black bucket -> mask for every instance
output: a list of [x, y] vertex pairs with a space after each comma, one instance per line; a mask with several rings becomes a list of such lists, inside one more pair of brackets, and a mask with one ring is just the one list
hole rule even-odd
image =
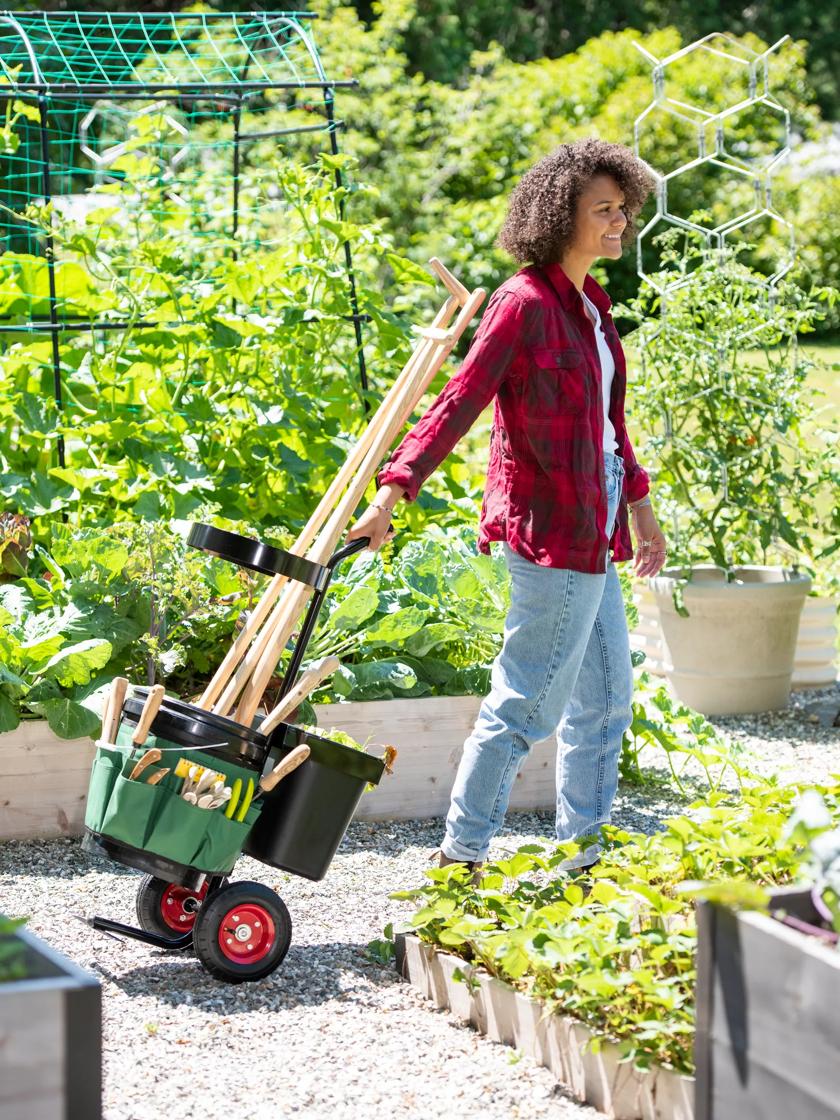
[[259, 861], [312, 880], [321, 880], [325, 875], [345, 833], [367, 784], [378, 784], [384, 770], [384, 760], [310, 733], [294, 725], [281, 724], [270, 736], [271, 761], [278, 760], [299, 744], [306, 744], [310, 749], [310, 757], [264, 797], [264, 808], [247, 839], [243, 851]]
[[[176, 698], [165, 696], [160, 708], [151, 725], [151, 734], [187, 748], [207, 749], [240, 765], [248, 766], [261, 772], [268, 754], [268, 740], [259, 731]], [[138, 723], [149, 689], [145, 688], [134, 688], [132, 695], [125, 700], [121, 718], [131, 724]]]

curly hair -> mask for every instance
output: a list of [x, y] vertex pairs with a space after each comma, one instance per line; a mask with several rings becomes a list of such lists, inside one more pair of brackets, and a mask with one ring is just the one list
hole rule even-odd
[[497, 239], [497, 245], [507, 251], [520, 264], [531, 263], [542, 266], [559, 261], [573, 239], [576, 208], [581, 193], [589, 181], [598, 174], [608, 174], [616, 180], [625, 195], [624, 210], [628, 220], [620, 241], [625, 248], [633, 243], [637, 232], [636, 219], [655, 184], [655, 178], [647, 164], [625, 146], [592, 138], [587, 138], [561, 145], [541, 160], [523, 176], [511, 194], [504, 223]]

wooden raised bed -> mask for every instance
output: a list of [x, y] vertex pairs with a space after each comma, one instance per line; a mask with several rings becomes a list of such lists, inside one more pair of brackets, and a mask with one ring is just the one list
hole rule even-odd
[[0, 840], [11, 839], [47, 838], [80, 834], [82, 830], [88, 781], [95, 749], [90, 739], [67, 740], [58, 738], [44, 720], [24, 720], [15, 730], [0, 735]]
[[[371, 744], [392, 743], [400, 751], [393, 776], [384, 776], [378, 788], [364, 795], [355, 818], [362, 820], [428, 818], [446, 815], [450, 791], [463, 743], [471, 729], [481, 701], [478, 697], [464, 696], [324, 705], [316, 708], [322, 728], [339, 727], [363, 742], [370, 738]], [[90, 739], [67, 741], [57, 738], [44, 720], [24, 721], [15, 731], [0, 735], [0, 840], [81, 835], [90, 767], [95, 750]], [[534, 747], [515, 784], [510, 806], [515, 810], [553, 809], [555, 803], [554, 782], [556, 743], [554, 738]]]
[[23, 929], [1, 940], [19, 942], [28, 978], [0, 983], [0, 1116], [5, 1120], [98, 1120], [101, 1116], [102, 1055], [100, 982]]
[[[696, 1120], [839, 1120], [840, 1103], [840, 951], [764, 913], [739, 912], [700, 901], [697, 908], [698, 933], [696, 1067], [697, 1079]], [[807, 922], [817, 919], [808, 891], [790, 889], [773, 893], [770, 908], [782, 908]]]

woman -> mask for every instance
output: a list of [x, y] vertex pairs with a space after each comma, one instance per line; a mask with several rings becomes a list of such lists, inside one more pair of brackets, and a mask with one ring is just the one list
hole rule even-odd
[[561, 146], [531, 169], [513, 192], [498, 243], [524, 267], [492, 294], [464, 363], [379, 473], [377, 495], [347, 537], [369, 536], [374, 550], [389, 536], [392, 511], [399, 500], [414, 500], [421, 485], [495, 397], [487, 484], [481, 513], [478, 548], [488, 553], [490, 541], [501, 541], [511, 577], [511, 601], [502, 648], [492, 668], [491, 692], [483, 702], [457, 771], [441, 849], [441, 866], [460, 861], [475, 869], [486, 858], [490, 842], [502, 824], [514, 779], [531, 746], [556, 731], [558, 737], [556, 837], [561, 841], [591, 838], [565, 868], [589, 867], [599, 856], [596, 833], [608, 820], [616, 790], [622, 737], [631, 722], [633, 681], [627, 625], [618, 575], [612, 563], [633, 559], [627, 509], [633, 511], [636, 577], [654, 576], [665, 562], [666, 544], [651, 507], [648, 475], [636, 461], [623, 421], [627, 366], [609, 311], [611, 300], [588, 271], [597, 259], [617, 260], [634, 238], [633, 224], [655, 182], [646, 166], [627, 148], [592, 138]]

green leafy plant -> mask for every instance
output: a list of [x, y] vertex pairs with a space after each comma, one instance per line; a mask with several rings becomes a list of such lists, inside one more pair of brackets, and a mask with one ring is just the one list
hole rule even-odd
[[824, 315], [823, 304], [834, 302], [838, 293], [828, 288], [808, 292], [782, 279], [773, 300], [767, 300], [760, 275], [740, 261], [745, 245], [708, 250], [677, 230], [662, 235], [666, 270], [658, 275], [683, 284], [668, 294], [667, 311], [660, 320], [661, 298], [650, 286], [618, 313], [640, 322], [639, 340], [644, 372], [634, 394], [634, 414], [649, 438], [643, 453], [656, 467], [656, 497], [664, 525], [674, 525], [670, 562], [688, 577], [693, 565], [710, 562], [722, 568], [730, 581], [737, 565], [789, 562], [804, 566], [827, 557], [837, 548], [839, 472], [830, 433], [815, 421], [817, 391], [806, 383], [811, 363], [802, 356], [796, 340]]
[[26, 978], [27, 974], [26, 960], [27, 956], [26, 945], [16, 935], [16, 931], [25, 924], [26, 919], [11, 919], [0, 914], [0, 984], [7, 983]]
[[489, 688], [490, 665], [499, 647], [507, 605], [507, 575], [502, 558], [479, 555], [466, 541], [468, 528], [446, 533], [434, 526], [419, 540], [412, 540], [387, 562], [380, 553], [360, 555], [345, 575], [335, 580], [330, 588], [336, 604], [316, 632], [309, 651], [312, 658], [336, 653], [343, 665], [321, 697], [358, 700], [483, 693]]
[[719, 790], [727, 776], [740, 782], [747, 772], [741, 756], [743, 752], [736, 742], [729, 741], [700, 713], [675, 700], [663, 682], [656, 685], [648, 672], [642, 672], [637, 682], [633, 703], [633, 719], [624, 739], [619, 765], [621, 779], [629, 784], [642, 785], [652, 781], [652, 770], [642, 770], [642, 754], [659, 761], [664, 757], [670, 779], [684, 798], [690, 794], [684, 780], [689, 773], [703, 773], [710, 790]]
[[127, 522], [97, 529], [74, 529], [57, 521], [51, 528], [49, 552], [41, 546], [35, 548], [40, 572], [0, 586], [0, 732], [15, 729], [21, 717], [45, 717], [58, 736], [72, 738], [99, 733], [101, 692], [115, 674], [125, 674], [135, 681], [161, 680], [186, 696], [216, 668], [234, 632], [239, 614], [250, 606], [261, 580], [187, 547], [182, 536], [161, 524]]
[[[804, 840], [788, 827], [792, 806], [802, 787], [780, 787], [774, 780], [758, 780], [737, 796], [717, 791], [692, 804], [685, 815], [664, 819], [661, 830], [649, 836], [608, 827], [601, 830], [605, 849], [599, 864], [590, 870], [588, 888], [555, 868], [581, 848], [578, 844], [533, 843], [487, 865], [478, 884], [462, 865], [426, 871], [427, 885], [391, 895], [419, 906], [403, 927], [546, 1003], [550, 1009], [580, 1019], [600, 1038], [618, 1043], [622, 1059], [644, 1069], [655, 1063], [686, 1073], [692, 1073], [696, 931], [688, 882], [724, 883], [728, 895], [762, 905], [770, 888], [795, 882], [802, 874]], [[817, 786], [833, 822], [840, 821], [840, 784]]]

